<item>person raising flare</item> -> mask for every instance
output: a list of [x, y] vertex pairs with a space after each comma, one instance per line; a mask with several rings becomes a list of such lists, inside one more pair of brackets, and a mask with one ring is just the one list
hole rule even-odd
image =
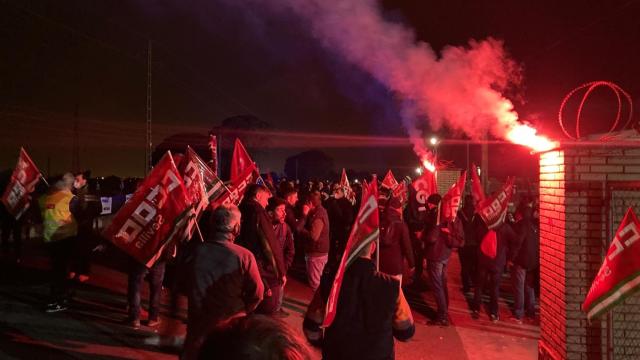
[[265, 210], [270, 196], [269, 191], [263, 185], [253, 184], [246, 189], [245, 197], [239, 207], [242, 214], [240, 235], [238, 236], [237, 243], [252, 252], [256, 259], [265, 287], [264, 303], [260, 307], [260, 312], [267, 314], [273, 314], [277, 308], [277, 304], [282, 286], [286, 280], [286, 268], [282, 249], [276, 237], [271, 220]]
[[192, 242], [185, 257], [185, 267], [187, 271], [187, 281], [189, 305], [188, 312], [187, 332], [182, 359], [196, 359], [203, 342], [210, 332], [230, 320], [253, 312], [263, 298], [264, 288], [255, 257], [250, 251], [233, 243], [240, 232], [241, 213], [236, 206], [223, 204], [212, 213], [209, 234], [204, 242]]
[[318, 288], [323, 270], [328, 260], [329, 245], [329, 235], [330, 229], [328, 216], [326, 211], [322, 204], [321, 194], [317, 191], [313, 191], [309, 196], [308, 206], [309, 211], [305, 228], [301, 232], [301, 236], [303, 236], [305, 241], [305, 256], [308, 281], [310, 286], [314, 291]]
[[306, 337], [314, 345], [321, 345], [323, 359], [394, 359], [394, 338], [403, 341], [409, 340], [415, 334], [415, 326], [411, 311], [398, 281], [390, 276], [376, 271], [375, 263], [370, 259], [375, 250], [375, 241], [363, 247], [354, 261], [345, 271], [339, 296], [335, 318], [332, 324], [323, 331], [320, 326], [324, 320], [326, 305], [335, 275], [328, 272], [323, 273], [321, 286], [315, 294], [307, 310], [303, 324], [303, 329]]

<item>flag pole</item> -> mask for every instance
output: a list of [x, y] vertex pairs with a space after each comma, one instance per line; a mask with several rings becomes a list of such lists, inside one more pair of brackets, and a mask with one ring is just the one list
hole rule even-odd
[[200, 229], [199, 226], [198, 222], [196, 220], [195, 225], [196, 229], [202, 243], [203, 241], [204, 243], [204, 239]]
[[50, 185], [42, 174], [40, 172], [40, 177], [42, 180], [47, 186], [48, 187], [50, 187]]

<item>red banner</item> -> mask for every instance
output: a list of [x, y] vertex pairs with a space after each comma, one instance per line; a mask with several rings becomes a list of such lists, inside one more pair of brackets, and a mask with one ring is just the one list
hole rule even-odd
[[632, 208], [629, 208], [610, 245], [607, 253], [582, 306], [582, 310], [586, 312], [588, 319], [593, 319], [605, 313], [640, 289], [640, 240], [640, 223]]
[[257, 166], [251, 158], [243, 145], [240, 140], [236, 138], [233, 151], [231, 163], [230, 180], [233, 181], [237, 178], [242, 177], [245, 169], [253, 166], [257, 170]]
[[465, 185], [466, 179], [466, 171], [463, 171], [456, 183], [452, 185], [448, 192], [443, 196], [441, 204], [441, 219], [447, 222], [451, 222], [455, 220], [459, 209], [461, 204], [462, 196], [464, 192]]
[[500, 191], [493, 196], [486, 199], [479, 203], [477, 209], [480, 216], [490, 230], [500, 225], [504, 221], [508, 207], [508, 204], [514, 192], [514, 178], [508, 178]]
[[393, 188], [392, 194], [393, 196], [398, 198], [403, 206], [407, 203], [408, 199], [408, 191], [407, 184], [405, 181], [401, 181], [395, 188]]
[[371, 184], [363, 187], [361, 206], [353, 226], [334, 280], [326, 306], [326, 315], [323, 322], [322, 327], [326, 328], [330, 326], [335, 318], [340, 290], [346, 268], [355, 260], [361, 250], [367, 245], [379, 239], [379, 217], [377, 201], [377, 180], [374, 178]]
[[414, 180], [411, 186], [415, 191], [415, 195], [408, 200], [413, 203], [417, 210], [421, 212], [427, 210], [426, 205], [426, 201], [428, 197], [432, 194], [437, 193], [437, 189], [436, 178], [435, 173], [430, 171], [425, 171], [421, 176]]
[[476, 205], [477, 206], [480, 202], [484, 201], [486, 197], [480, 179], [478, 178], [477, 169], [478, 169], [475, 164], [472, 165], [471, 182], [471, 193], [473, 198]]
[[138, 261], [148, 267], [152, 266], [161, 254], [165, 247], [185, 236], [184, 232], [189, 217], [192, 210], [183, 181], [169, 152], [167, 152], [147, 176], [133, 195], [116, 214], [110, 226], [104, 230], [103, 235], [118, 247]]
[[381, 184], [381, 187], [391, 190], [393, 190], [398, 184], [398, 183], [390, 169], [387, 173]]
[[35, 187], [41, 177], [41, 173], [23, 148], [21, 148], [17, 164], [12, 174], [10, 181], [5, 189], [1, 200], [8, 212], [18, 219], [28, 208], [30, 203], [29, 196], [35, 189]]

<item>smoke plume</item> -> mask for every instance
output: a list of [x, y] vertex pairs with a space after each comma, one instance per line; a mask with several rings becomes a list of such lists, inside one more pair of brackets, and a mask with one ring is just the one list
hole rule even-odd
[[313, 35], [330, 51], [334, 51], [373, 76], [397, 95], [402, 101], [402, 120], [416, 152], [423, 160], [429, 153], [424, 144], [421, 123], [426, 119], [434, 131], [445, 125], [454, 131], [461, 131], [473, 139], [479, 139], [491, 134], [499, 138], [508, 138], [508, 134], [519, 122], [511, 102], [501, 94], [504, 90], [518, 80], [518, 68], [507, 55], [501, 42], [491, 38], [480, 41], [471, 40], [467, 46], [447, 46], [438, 54], [425, 42], [417, 41], [412, 30], [400, 24], [388, 22], [383, 18], [376, 0], [255, 0], [260, 3], [267, 4], [275, 12], [290, 11], [308, 24]]

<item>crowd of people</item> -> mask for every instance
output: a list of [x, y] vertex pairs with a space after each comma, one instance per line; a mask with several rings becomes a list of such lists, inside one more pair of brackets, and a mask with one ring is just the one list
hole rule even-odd
[[[480, 318], [485, 291], [489, 293], [488, 314], [491, 321], [499, 321], [498, 301], [502, 276], [508, 268], [513, 286], [514, 302], [511, 321], [521, 323], [527, 319], [535, 321], [535, 284], [538, 267], [538, 229], [534, 200], [525, 196], [521, 198], [514, 214], [495, 229], [488, 229], [476, 213], [473, 198], [465, 195], [462, 207], [453, 221], [442, 221], [438, 214], [441, 195], [431, 194], [422, 212], [407, 206], [388, 189], [381, 186], [380, 239], [358, 250], [357, 258], [347, 269], [343, 279], [336, 317], [330, 328], [321, 328], [331, 287], [359, 208], [360, 188], [357, 184], [348, 189], [338, 182], [330, 184], [320, 181], [304, 183], [282, 180], [277, 186], [249, 185], [239, 206], [224, 205], [204, 213], [199, 223], [199, 232], [191, 239], [167, 248], [150, 268], [131, 260], [128, 272], [127, 325], [139, 329], [141, 321], [141, 291], [145, 277], [149, 280], [149, 307], [146, 325], [152, 327], [159, 325], [160, 296], [163, 283], [170, 283], [172, 316], [177, 314], [177, 298], [182, 293], [188, 300], [187, 332], [182, 355], [184, 359], [210, 358], [217, 353], [229, 358], [244, 351], [247, 341], [253, 345], [252, 351], [282, 354], [282, 358], [301, 359], [310, 357], [308, 347], [281, 319], [290, 314], [282, 308], [287, 276], [295, 269], [304, 274], [314, 296], [307, 310], [303, 326], [308, 342], [321, 347], [325, 359], [360, 358], [394, 358], [393, 339], [408, 340], [414, 335], [415, 323], [402, 288], [432, 292], [437, 310], [428, 325], [449, 326], [448, 261], [456, 251], [460, 259], [462, 290], [471, 301], [472, 317]], [[100, 199], [88, 190], [88, 172], [62, 175], [40, 197], [34, 198], [29, 214], [17, 221], [6, 212], [2, 214], [2, 250], [9, 253], [9, 237], [13, 238], [15, 258], [20, 259], [22, 226], [26, 218], [43, 224], [43, 240], [52, 260], [51, 298], [44, 308], [48, 312], [64, 311], [69, 307], [74, 284], [88, 280], [90, 255], [109, 246], [94, 228], [101, 209]], [[483, 250], [482, 243], [493, 236], [496, 245], [493, 254]], [[164, 280], [167, 266], [173, 274], [171, 281]]]

